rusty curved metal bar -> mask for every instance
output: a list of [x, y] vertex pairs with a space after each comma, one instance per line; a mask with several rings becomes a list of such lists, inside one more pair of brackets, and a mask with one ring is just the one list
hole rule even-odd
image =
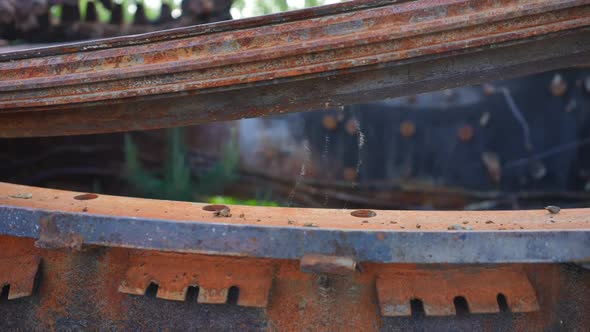
[[343, 104], [452, 87], [547, 70], [586, 62], [590, 52], [590, 0], [509, 0], [487, 1], [463, 0], [411, 1], [361, 1], [251, 19], [48, 48], [0, 54], [0, 137], [15, 137], [80, 134], [160, 128], [337, 106]]
[[84, 244], [180, 252], [282, 259], [298, 259], [309, 254], [346, 256], [362, 262], [399, 263], [504, 263], [527, 262], [587, 262], [590, 257], [590, 222], [588, 209], [566, 209], [554, 215], [545, 210], [476, 212], [430, 211], [383, 211], [253, 207], [239, 206], [213, 206], [201, 203], [174, 202], [78, 193], [0, 183], [0, 191], [7, 196], [0, 197], [0, 234], [37, 239], [37, 246], [44, 248], [79, 248]]

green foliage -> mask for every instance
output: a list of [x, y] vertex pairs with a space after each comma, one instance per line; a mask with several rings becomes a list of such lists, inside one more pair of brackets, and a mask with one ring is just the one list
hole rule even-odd
[[266, 206], [275, 207], [279, 205], [276, 202], [263, 200], [252, 199], [246, 200], [242, 200], [230, 197], [224, 196], [213, 196], [208, 199], [208, 202], [212, 204], [224, 204], [237, 205], [260, 206]]
[[184, 133], [182, 128], [167, 129], [167, 144], [168, 142], [167, 156], [164, 161], [164, 168], [163, 179], [147, 172], [140, 163], [137, 148], [129, 134], [125, 134], [125, 158], [126, 164], [125, 177], [143, 196], [162, 199], [181, 200], [193, 200], [192, 190], [193, 186], [190, 168], [186, 160], [186, 148], [184, 144]]
[[229, 141], [224, 148], [220, 162], [213, 166], [210, 170], [200, 177], [199, 186], [199, 194], [203, 196], [209, 195], [212, 193], [217, 193], [222, 192], [224, 187], [237, 179], [237, 169], [239, 165], [239, 149], [237, 135], [236, 131], [232, 128]]
[[141, 165], [137, 147], [133, 141], [130, 134], [126, 134], [124, 143], [125, 161], [125, 178], [142, 196], [161, 199], [180, 200], [188, 201], [193, 200], [195, 196], [204, 197], [217, 193], [222, 192], [224, 187], [237, 179], [237, 169], [239, 165], [239, 150], [236, 133], [232, 130], [232, 136], [223, 151], [221, 160], [196, 181], [192, 175], [190, 166], [187, 160], [188, 150], [185, 143], [185, 133], [183, 128], [167, 129], [167, 151], [161, 178], [150, 173]]
[[125, 178], [144, 196], [154, 198], [167, 198], [161, 195], [163, 186], [164, 186], [163, 181], [159, 179], [145, 170], [140, 163], [137, 148], [133, 142], [130, 134], [126, 134], [124, 143], [125, 159]]
[[184, 128], [167, 129], [167, 141], [168, 145], [167, 152], [167, 157], [164, 164], [164, 185], [163, 192], [166, 198], [177, 200], [189, 200], [193, 198], [192, 189], [194, 186], [191, 177], [191, 170], [186, 158], [187, 154], [187, 149], [185, 143], [185, 139]]

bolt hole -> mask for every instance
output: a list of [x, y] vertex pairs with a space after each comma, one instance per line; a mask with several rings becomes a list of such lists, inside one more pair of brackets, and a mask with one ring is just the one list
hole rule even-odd
[[507, 299], [505, 295], [501, 293], [500, 292], [497, 296], [497, 301], [499, 308], [501, 312], [510, 312], [510, 309], [508, 305]]
[[147, 288], [145, 292], [145, 296], [151, 298], [155, 298], [157, 294], [159, 287], [157, 283], [151, 282]]
[[423, 317], [425, 316], [425, 312], [424, 307], [422, 300], [418, 299], [412, 299], [410, 302], [411, 312], [411, 316], [414, 317]]
[[203, 207], [202, 209], [206, 211], [214, 212], [218, 212], [223, 210], [224, 209], [228, 207], [224, 205], [214, 204], [216, 205], [208, 205]]
[[370, 210], [356, 210], [351, 212], [351, 215], [355, 217], [364, 218], [369, 218], [374, 217], [377, 215], [374, 211]]
[[233, 286], [229, 288], [228, 293], [227, 299], [227, 303], [231, 305], [237, 305], [237, 304], [239, 297], [239, 289], [237, 286]]
[[3, 302], [8, 300], [8, 296], [10, 289], [10, 285], [6, 284], [0, 290], [0, 302]]
[[89, 200], [98, 198], [98, 194], [88, 193], [87, 194], [83, 194], [75, 196], [74, 199], [79, 200]]
[[198, 298], [199, 290], [200, 289], [196, 286], [189, 286], [187, 289], [186, 296], [185, 298], [187, 302], [196, 302]]
[[468, 315], [469, 313], [469, 306], [467, 300], [462, 296], [458, 296], [453, 299], [454, 307], [455, 305], [456, 314], [460, 316]]

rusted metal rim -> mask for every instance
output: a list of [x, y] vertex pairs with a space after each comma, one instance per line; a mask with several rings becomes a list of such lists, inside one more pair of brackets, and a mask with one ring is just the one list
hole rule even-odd
[[397, 4], [415, 0], [355, 0], [336, 4], [324, 5], [306, 9], [295, 10], [237, 20], [216, 22], [187, 27], [183, 27], [157, 31], [136, 35], [122, 36], [56, 45], [38, 47], [29, 49], [22, 49], [17, 51], [0, 53], [0, 61], [6, 61], [29, 58], [41, 57], [62, 54], [104, 49], [133, 45], [139, 45], [161, 40], [167, 40], [184, 38], [224, 31], [253, 28], [265, 25], [283, 23], [289, 21], [296, 21], [364, 9], [375, 8], [386, 5]]
[[95, 42], [98, 49], [80, 44], [51, 49], [25, 57], [14, 54], [11, 61], [0, 62], [0, 135], [7, 137], [76, 134], [158, 128], [256, 116], [288, 111], [303, 110], [445, 88], [540, 71], [584, 62], [590, 53], [590, 2], [586, 0], [498, 1], [444, 0], [440, 1], [408, 1], [390, 4], [379, 2], [377, 7], [347, 4], [344, 9], [336, 5], [323, 10], [320, 17], [314, 16], [314, 9], [291, 16], [260, 18], [250, 27], [242, 22], [223, 23], [223, 29], [198, 29], [199, 33], [189, 34], [188, 30], [161, 32], [153, 40], [145, 36]]
[[431, 211], [361, 211], [321, 209], [280, 208], [233, 206], [210, 206], [202, 203], [174, 202], [78, 193], [1, 183], [0, 188], [0, 234], [19, 237], [38, 238], [37, 243], [44, 247], [59, 248], [64, 247], [77, 248], [84, 244], [195, 253], [289, 259], [299, 259], [307, 254], [346, 256], [362, 261], [390, 263], [501, 263], [524, 262], [585, 262], [590, 256], [590, 209], [565, 209], [554, 215], [546, 210], [477, 212]]

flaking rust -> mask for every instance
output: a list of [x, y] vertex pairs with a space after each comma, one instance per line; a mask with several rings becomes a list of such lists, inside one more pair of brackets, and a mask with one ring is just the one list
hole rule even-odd
[[29, 296], [33, 293], [35, 279], [41, 259], [39, 256], [29, 255], [24, 255], [0, 259], [0, 290], [4, 285], [9, 285], [9, 292], [7, 297], [9, 300]]
[[58, 227], [52, 215], [47, 217], [41, 217], [39, 221], [39, 237], [35, 244], [36, 248], [47, 249], [72, 249], [78, 251], [82, 249], [82, 245], [84, 241], [82, 236], [80, 234], [65, 232], [61, 232]]

